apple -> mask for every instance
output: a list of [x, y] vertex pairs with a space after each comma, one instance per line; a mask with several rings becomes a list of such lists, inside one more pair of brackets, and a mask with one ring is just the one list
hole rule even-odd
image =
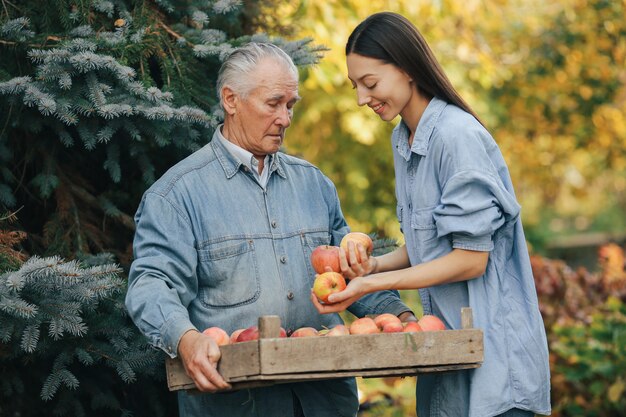
[[323, 302], [327, 302], [330, 295], [334, 293], [342, 291], [346, 288], [346, 282], [343, 276], [336, 272], [325, 272], [318, 275], [314, 281], [313, 290], [314, 293], [319, 300]]
[[310, 337], [317, 336], [318, 332], [315, 328], [311, 327], [301, 327], [293, 332], [290, 337], [294, 338], [297, 337]]
[[420, 332], [423, 330], [417, 322], [408, 322], [404, 324], [403, 332]]
[[385, 323], [382, 327], [382, 332], [385, 333], [403, 332], [404, 331], [404, 327], [401, 322], [387, 322], [389, 323]]
[[239, 335], [236, 340], [238, 342], [243, 342], [255, 340], [259, 339], [259, 334], [258, 327], [254, 325], [247, 328], [242, 332]]
[[316, 273], [320, 274], [326, 272], [326, 267], [330, 267], [333, 272], [341, 272], [339, 254], [339, 250], [338, 246], [322, 245], [317, 247], [312, 251], [310, 259], [312, 266]]
[[210, 327], [206, 329], [201, 333], [207, 335], [215, 340], [218, 346], [230, 344], [230, 337], [226, 331], [218, 327]]
[[[242, 341], [255, 340], [259, 338], [259, 335], [254, 335], [254, 331], [252, 331], [248, 334], [243, 337], [243, 338], [247, 340], [240, 340], [239, 337], [243, 332], [249, 329], [256, 327], [257, 326], [251, 326], [251, 328], [245, 329], [238, 329], [233, 332], [230, 337], [231, 344], [232, 343], [240, 342]], [[281, 327], [280, 329], [279, 338], [283, 338], [287, 337], [287, 333], [285, 329]], [[251, 335], [253, 338], [249, 338]]]
[[394, 323], [402, 325], [401, 324], [401, 320], [396, 316], [390, 313], [384, 313], [374, 317], [374, 320], [377, 326], [381, 329], [382, 329], [385, 324], [390, 323]]
[[245, 328], [241, 328], [232, 332], [230, 338], [231, 343], [236, 343], [237, 341], [238, 336], [245, 330], [246, 330]]
[[[373, 248], [373, 242], [371, 238], [366, 234], [361, 232], [350, 232], [343, 237], [340, 243], [340, 247], [348, 254], [348, 242], [352, 242], [356, 245], [360, 245], [364, 247], [368, 256], [372, 254]], [[362, 262], [358, 248], [355, 247], [356, 253], [357, 262]]]
[[432, 315], [424, 315], [417, 321], [423, 331], [429, 331], [444, 330], [446, 329], [445, 325], [441, 319], [436, 316]]
[[330, 329], [326, 335], [327, 336], [340, 336], [349, 335], [350, 333], [348, 327], [342, 324], [339, 324]]
[[372, 318], [368, 317], [364, 317], [355, 320], [350, 326], [349, 330], [351, 334], [370, 334], [379, 333], [380, 330]]

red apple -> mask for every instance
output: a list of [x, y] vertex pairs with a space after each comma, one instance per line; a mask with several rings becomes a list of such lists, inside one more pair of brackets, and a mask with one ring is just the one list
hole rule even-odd
[[315, 328], [311, 327], [301, 327], [293, 332], [290, 337], [294, 338], [295, 337], [308, 337], [317, 336], [318, 332]]
[[394, 323], [402, 325], [401, 324], [401, 320], [396, 316], [390, 313], [382, 313], [384, 314], [377, 315], [374, 319], [375, 322], [377, 326], [381, 329], [382, 329], [385, 324], [390, 323]]
[[404, 327], [401, 322], [388, 322], [383, 325], [382, 330], [383, 333], [404, 332]]
[[312, 251], [310, 259], [312, 266], [316, 273], [320, 274], [326, 272], [326, 267], [330, 267], [333, 272], [341, 272], [339, 256], [339, 249], [337, 246], [323, 245], [317, 247]]
[[227, 332], [220, 328], [213, 326], [215, 327], [210, 327], [204, 330], [202, 333], [211, 337], [215, 340], [218, 346], [230, 344], [230, 338]]
[[357, 262], [363, 262], [360, 258], [360, 254], [356, 246], [360, 244], [360, 245], [364, 247], [368, 256], [372, 254], [373, 248], [373, 242], [371, 238], [366, 234], [361, 232], [350, 232], [344, 236], [340, 243], [340, 247], [348, 254], [348, 242], [352, 241], [355, 245]]
[[258, 327], [256, 326], [250, 326], [240, 333], [236, 340], [238, 342], [243, 342], [255, 340], [259, 339], [259, 334]]
[[370, 334], [379, 333], [380, 330], [372, 318], [368, 317], [364, 317], [355, 320], [350, 326], [349, 330], [351, 334]]
[[346, 282], [343, 276], [336, 272], [325, 272], [318, 275], [317, 276], [314, 282], [313, 291], [317, 298], [323, 302], [327, 302], [330, 295], [334, 293], [342, 291], [346, 288]]
[[327, 336], [338, 336], [349, 335], [350, 333], [349, 328], [342, 324], [339, 324], [334, 327], [328, 331]]
[[417, 321], [423, 331], [428, 331], [445, 330], [445, 325], [442, 320], [437, 317], [433, 315], [424, 315]]
[[238, 336], [245, 330], [246, 330], [245, 328], [241, 328], [236, 330], [231, 333], [230, 340], [231, 343], [236, 343], [237, 341]]
[[405, 323], [403, 327], [404, 327], [403, 332], [419, 332], [423, 330], [417, 322], [408, 322], [406, 323]]

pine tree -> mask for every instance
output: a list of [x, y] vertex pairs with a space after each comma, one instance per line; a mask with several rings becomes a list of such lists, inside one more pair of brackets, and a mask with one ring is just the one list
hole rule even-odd
[[0, 399], [0, 415], [37, 415], [44, 408], [53, 412], [47, 414], [80, 416], [98, 414], [103, 416], [102, 409], [112, 410], [112, 416], [130, 412], [136, 415], [163, 415], [162, 403], [133, 404], [122, 400], [123, 388], [132, 391], [129, 384], [137, 382], [140, 376], [164, 379], [161, 371], [162, 356], [156, 350], [151, 349], [126, 316], [123, 304], [125, 281], [120, 275], [121, 269], [107, 256], [91, 257], [80, 262], [64, 260], [58, 257], [40, 258], [34, 255], [17, 270], [0, 274]]
[[175, 395], [167, 392], [163, 366], [164, 353], [152, 349], [127, 317], [123, 303], [125, 291], [124, 271], [130, 263], [134, 225], [132, 216], [145, 189], [171, 165], [207, 143], [221, 118], [214, 85], [219, 65], [233, 48], [250, 40], [274, 42], [290, 54], [298, 65], [314, 64], [322, 50], [307, 39], [289, 41], [263, 33], [263, 25], [270, 25], [273, 33], [290, 33], [262, 16], [278, 0], [260, 0], [243, 4], [238, 0], [57, 0], [50, 2], [22, 0], [18, 2], [3, 1], [0, 10], [0, 214], [0, 247], [0, 415], [28, 417], [46, 415], [93, 416], [168, 416], [176, 414]]
[[237, 0], [200, 1], [92, 0], [75, 3], [64, 0], [46, 3], [29, 0], [17, 4], [6, 2], [0, 28], [0, 203], [8, 208], [23, 207], [20, 219], [29, 236], [28, 244], [32, 251], [45, 255], [71, 256], [75, 253], [113, 252], [125, 265], [130, 257], [129, 245], [134, 227], [132, 217], [143, 191], [172, 164], [205, 144], [221, 119], [214, 83], [220, 63], [236, 45], [252, 40], [274, 42], [287, 51], [298, 65], [316, 62], [320, 48], [310, 47], [310, 40], [287, 41], [258, 32], [256, 27], [244, 27], [249, 19]]

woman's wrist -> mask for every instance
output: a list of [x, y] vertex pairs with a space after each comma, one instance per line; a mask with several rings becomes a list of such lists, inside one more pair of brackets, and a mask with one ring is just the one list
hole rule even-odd
[[368, 275], [379, 273], [379, 261], [378, 257], [371, 257], [369, 261], [373, 263], [373, 266], [371, 270]]

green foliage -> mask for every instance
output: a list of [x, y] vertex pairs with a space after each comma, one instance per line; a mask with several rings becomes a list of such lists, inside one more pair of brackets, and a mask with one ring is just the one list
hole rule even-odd
[[111, 262], [111, 256], [102, 255], [82, 261], [65, 261], [57, 257], [44, 258], [32, 257], [17, 270], [0, 274], [0, 368], [2, 376], [0, 383], [0, 415], [38, 416], [46, 408], [47, 414], [82, 416], [97, 414], [103, 416], [130, 413], [134, 415], [165, 415], [167, 409], [163, 400], [153, 401], [163, 395], [156, 384], [144, 384], [148, 380], [160, 380], [164, 390], [163, 355], [150, 348], [128, 317], [124, 308], [125, 282], [120, 276], [121, 269]]
[[154, 2], [136, 0], [90, 0], [76, 4], [65, 1], [45, 3], [29, 0], [18, 4], [6, 3], [0, 14], [0, 161], [0, 205], [9, 208], [23, 206], [20, 220], [22, 229], [28, 232], [27, 248], [34, 253], [72, 257], [77, 253], [112, 252], [126, 265], [130, 257], [129, 245], [134, 229], [132, 217], [143, 191], [171, 165], [207, 143], [221, 118], [214, 83], [221, 60], [237, 45], [252, 40], [273, 42], [284, 48], [300, 66], [316, 62], [322, 49], [311, 45], [311, 39], [290, 41], [269, 36], [248, 23], [247, 10], [241, 10], [239, 1], [191, 1], [173, 0]]
[[[124, 307], [125, 283], [113, 259], [127, 268], [132, 258], [131, 245], [134, 229], [133, 214], [146, 188], [173, 164], [207, 143], [221, 118], [214, 85], [220, 63], [232, 48], [250, 40], [272, 42], [282, 47], [299, 66], [317, 62], [323, 49], [312, 45], [310, 39], [286, 40], [263, 33], [263, 25], [268, 21], [253, 14], [261, 10], [271, 10], [276, 0], [247, 1], [244, 9], [240, 0], [118, 0], [52, 1], [23, 0], [3, 3], [0, 9], [0, 214], [0, 280], [0, 415], [31, 417], [43, 415], [98, 415], [171, 416], [177, 414], [175, 395], [167, 392], [162, 352], [152, 349], [127, 316]], [[10, 228], [3, 223], [9, 217], [14, 221]], [[37, 254], [23, 264], [29, 254]]]
[[555, 416], [581, 416], [614, 417], [622, 415], [626, 405], [626, 316], [626, 267], [623, 249], [612, 243], [599, 248], [599, 272], [591, 273], [584, 268], [573, 270], [561, 261], [551, 260], [536, 256], [531, 259], [541, 308], [547, 330], [551, 357], [553, 410]]
[[576, 323], [569, 325], [555, 325], [551, 348], [557, 359], [552, 368], [568, 389], [557, 400], [564, 415], [573, 416], [596, 416], [600, 417], [621, 416], [626, 407], [626, 304], [616, 298], [609, 298], [591, 317], [590, 323]]

